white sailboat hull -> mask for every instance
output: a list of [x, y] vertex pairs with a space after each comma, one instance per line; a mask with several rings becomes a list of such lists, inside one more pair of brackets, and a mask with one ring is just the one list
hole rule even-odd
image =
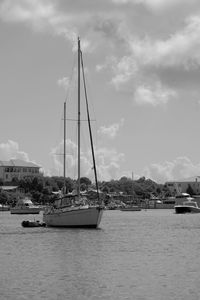
[[77, 207], [69, 208], [55, 209], [51, 208], [51, 209], [44, 212], [43, 216], [43, 220], [46, 224], [48, 226], [56, 227], [85, 228], [83, 227], [90, 228], [97, 228], [100, 223], [102, 217], [103, 211], [103, 209], [99, 207], [81, 207], [75, 208]]

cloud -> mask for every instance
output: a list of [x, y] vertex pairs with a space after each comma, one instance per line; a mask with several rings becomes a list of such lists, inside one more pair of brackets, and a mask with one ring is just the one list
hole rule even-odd
[[184, 70], [188, 70], [198, 68], [200, 64], [200, 53], [199, 55], [200, 47], [199, 39], [200, 33], [200, 15], [195, 15], [187, 18], [185, 22], [185, 27], [181, 30], [177, 31], [173, 34], [167, 39], [163, 40], [159, 39], [154, 40], [149, 37], [142, 39], [133, 38], [130, 42], [130, 50], [132, 53], [131, 58], [138, 64], [143, 67], [152, 66], [155, 68], [175, 68], [179, 67]]
[[[96, 165], [97, 169], [98, 179], [101, 180], [109, 180], [114, 178], [118, 178], [120, 175], [120, 165], [124, 158], [124, 155], [121, 153], [117, 153], [117, 151], [113, 149], [101, 148], [95, 150]], [[70, 140], [66, 140], [66, 177], [77, 178], [77, 145]], [[63, 140], [61, 143], [51, 150], [50, 155], [52, 161], [52, 165], [51, 174], [56, 175], [63, 176]], [[81, 151], [81, 176], [87, 177], [94, 181], [94, 175], [92, 159], [91, 155], [91, 151], [84, 151], [86, 152]]]
[[140, 105], [147, 104], [155, 106], [160, 105], [167, 104], [169, 100], [175, 97], [176, 95], [175, 91], [172, 90], [168, 88], [162, 86], [160, 82], [158, 82], [153, 86], [155, 87], [149, 86], [138, 86], [135, 91], [134, 95], [134, 99], [136, 103]]
[[5, 21], [14, 22], [24, 22], [31, 21], [36, 28], [38, 26], [37, 21], [41, 22], [43, 20], [50, 20], [54, 15], [55, 11], [55, 7], [49, 1], [45, 0], [42, 2], [38, 0], [33, 1], [27, 0], [17, 0], [13, 2], [12, 0], [4, 0], [1, 4], [1, 11], [0, 9], [2, 19]]
[[63, 87], [65, 91], [68, 91], [70, 82], [68, 77], [64, 77], [60, 79], [59, 78], [57, 82], [58, 86]]
[[[200, 15], [195, 15], [188, 17], [185, 21], [185, 26], [164, 39], [147, 35], [143, 39], [129, 32], [129, 37], [127, 40], [127, 46], [126, 50], [127, 54], [122, 57], [112, 56], [106, 59], [105, 63], [102, 65], [98, 65], [97, 71], [105, 71], [106, 67], [112, 71], [112, 78], [111, 82], [118, 91], [127, 92], [133, 94], [137, 104], [151, 104], [155, 107], [155, 104], [165, 104], [171, 99], [178, 95], [179, 90], [173, 85], [173, 89], [169, 86], [170, 78], [173, 74], [181, 73], [182, 75], [186, 74], [185, 78], [190, 78], [189, 74], [192, 74], [198, 70], [200, 70], [200, 45], [199, 41], [200, 37]], [[165, 77], [160, 75], [165, 73]], [[166, 79], [168, 75], [169, 80]]]
[[[63, 153], [64, 145], [64, 141], [62, 141], [55, 147], [51, 149], [50, 153], [50, 157], [52, 161], [52, 164], [53, 166], [51, 171], [52, 175], [56, 175], [63, 176], [63, 167], [64, 151]], [[70, 140], [67, 140], [66, 143], [66, 170], [66, 176], [73, 177], [74, 179], [75, 173], [74, 175], [74, 171], [77, 161], [73, 158], [75, 157], [75, 153], [77, 153], [77, 145]]]
[[125, 56], [120, 59], [118, 63], [117, 60], [112, 57], [111, 56], [110, 65], [111, 63], [113, 64], [112, 69], [115, 74], [116, 75], [112, 78], [111, 82], [118, 90], [119, 85], [123, 84], [131, 80], [133, 80], [139, 71], [138, 65], [135, 59], [134, 59], [131, 54], [130, 56]]
[[[130, 15], [126, 13], [128, 10], [127, 6], [123, 5], [124, 9], [112, 11], [115, 5], [110, 6], [104, 2], [104, 7], [99, 12], [83, 10], [81, 14], [75, 5], [69, 5], [65, 8], [59, 8], [59, 1], [43, 0], [37, 0], [33, 1], [29, 0], [3, 0], [0, 5], [0, 17], [4, 22], [21, 23], [29, 25], [33, 30], [41, 32], [48, 32], [55, 35], [59, 35], [71, 41], [75, 48], [78, 34], [82, 32], [84, 37], [82, 40], [82, 48], [87, 49], [91, 49], [94, 43], [104, 45], [100, 48], [106, 47], [108, 43], [112, 45], [112, 50], [117, 53], [119, 48], [124, 47], [125, 52], [129, 51], [130, 55], [123, 55], [120, 59], [117, 67], [118, 71], [114, 81], [118, 78], [122, 81], [126, 80], [137, 71], [140, 67], [145, 65], [160, 66], [172, 66], [180, 65], [186, 68], [194, 67], [200, 60], [199, 49], [200, 47], [198, 42], [200, 33], [200, 17], [198, 14], [190, 16], [186, 19], [185, 28], [173, 34], [166, 39], [152, 39], [147, 29], [146, 37], [142, 39], [136, 36]], [[113, 0], [113, 3], [124, 4], [132, 3], [133, 4], [142, 4], [151, 7], [162, 7], [174, 5], [187, 5], [188, 1], [184, 0], [172, 0], [168, 1], [162, 0]], [[197, 4], [197, 0], [191, 0], [188, 5], [195, 8]], [[100, 36], [96, 33], [101, 33], [101, 44], [98, 40]], [[103, 38], [107, 38], [106, 43], [102, 43]]]
[[[139, 5], [143, 5], [149, 9], [155, 12], [161, 12], [167, 9], [171, 9], [177, 6], [184, 5], [190, 5], [198, 2], [196, 1], [198, 0], [189, 0], [191, 1], [185, 0], [167, 0], [169, 1], [163, 0], [112, 0], [113, 3], [120, 5], [128, 4]], [[189, 2], [191, 3], [188, 3]]]
[[[183, 73], [188, 73], [200, 68], [200, 16], [198, 13], [200, 6], [199, 1], [195, 0], [115, 0], [107, 1], [103, 0], [96, 4], [97, 10], [91, 1], [89, 9], [87, 3], [83, 5], [79, 1], [76, 3], [72, 1], [65, 3], [64, 1], [42, 0], [2, 0], [0, 6], [0, 19], [5, 22], [17, 23], [21, 23], [25, 24], [37, 32], [47, 33], [58, 36], [61, 36], [72, 43], [73, 51], [77, 46], [77, 37], [80, 33], [83, 37], [81, 40], [82, 49], [86, 51], [93, 51], [95, 47], [105, 61], [99, 63], [96, 67], [96, 71], [101, 71], [108, 72], [111, 77], [110, 82], [115, 87], [117, 91], [129, 93], [133, 99], [133, 95], [137, 104], [147, 104], [155, 106], [155, 104], [165, 104], [170, 100], [178, 93], [178, 88], [176, 91], [166, 84], [166, 79], [161, 76], [162, 71], [165, 70], [167, 74], [179, 71]], [[140, 10], [141, 6], [156, 12], [159, 11], [167, 11], [172, 8], [174, 19], [179, 15], [180, 9], [185, 11], [190, 8], [188, 13], [179, 18], [179, 22], [172, 26], [166, 25], [167, 29], [165, 28], [155, 30], [155, 24], [161, 21], [154, 16], [150, 12], [145, 10], [147, 18], [142, 22], [138, 20], [138, 16], [143, 16]], [[66, 88], [68, 87], [68, 80], [66, 76], [63, 79], [59, 79], [58, 84]], [[169, 12], [165, 13], [164, 18], [168, 20]], [[106, 58], [107, 53], [112, 53], [112, 56]], [[133, 18], [133, 8], [129, 6], [134, 5], [134, 14], [135, 18]], [[79, 5], [77, 3], [81, 5], [81, 13]], [[142, 31], [140, 28], [142, 23]]]
[[5, 22], [19, 23], [23, 23], [31, 26], [33, 30], [40, 32], [46, 32], [46, 31], [55, 35], [59, 35], [63, 36], [74, 44], [77, 39], [77, 33], [75, 27], [69, 23], [71, 22], [70, 17], [64, 14], [57, 9], [55, 2], [48, 0], [33, 0], [14, 0], [16, 1], [8, 0], [3, 0], [0, 5], [0, 18]]
[[95, 26], [90, 21], [91, 17], [90, 13], [86, 10], [81, 10], [73, 8], [73, 4], [67, 3], [67, 5], [58, 1], [48, 0], [16, 0], [14, 1], [10, 0], [3, 0], [0, 4], [0, 19], [5, 22], [16, 23], [22, 23], [30, 27], [33, 31], [43, 33], [48, 33], [57, 36], [62, 36], [67, 40], [71, 42], [73, 51], [77, 50], [77, 39], [81, 32], [84, 32], [83, 36], [81, 40], [81, 46], [82, 50], [87, 51], [92, 51], [91, 42], [87, 38], [87, 32], [89, 33], [91, 26]]
[[123, 153], [119, 153], [114, 149], [102, 148], [100, 148], [96, 150], [96, 154], [97, 168], [100, 180], [105, 180], [117, 179], [120, 177], [121, 171], [121, 163], [122, 163], [124, 159], [124, 155]]
[[170, 162], [171, 161], [167, 161], [160, 164], [158, 163], [152, 164], [145, 169], [144, 172], [145, 176], [154, 180], [157, 182], [165, 183], [167, 181], [178, 180], [190, 177], [199, 175], [200, 173], [200, 163], [198, 164], [194, 164], [189, 158], [185, 157], [179, 157], [174, 160]]
[[105, 136], [111, 139], [114, 139], [117, 135], [118, 132], [123, 125], [124, 123], [124, 119], [121, 119], [119, 123], [117, 123], [113, 124], [108, 127], [104, 126], [101, 126], [98, 132], [100, 135]]
[[20, 150], [19, 148], [19, 144], [17, 142], [10, 140], [9, 139], [7, 143], [1, 143], [0, 146], [0, 154], [1, 160], [5, 160], [6, 161], [12, 159], [20, 159], [26, 161], [30, 161], [27, 153]]

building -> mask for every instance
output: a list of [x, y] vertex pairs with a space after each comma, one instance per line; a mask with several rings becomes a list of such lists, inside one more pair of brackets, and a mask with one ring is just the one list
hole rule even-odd
[[178, 193], [185, 193], [188, 191], [188, 187], [194, 194], [200, 194], [200, 176], [197, 176], [178, 181], [170, 181], [165, 183], [165, 185], [169, 190], [171, 193], [172, 194], [176, 195]]
[[16, 159], [12, 159], [8, 161], [0, 161], [0, 179], [4, 181], [5, 182], [10, 182], [15, 178], [17, 178], [19, 180], [23, 178], [28, 176], [37, 177], [42, 175], [40, 172], [40, 167], [37, 165], [31, 162], [27, 162], [22, 160]]

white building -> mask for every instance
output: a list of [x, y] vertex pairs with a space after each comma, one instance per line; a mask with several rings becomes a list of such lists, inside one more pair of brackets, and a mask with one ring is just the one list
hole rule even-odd
[[8, 161], [0, 161], [0, 179], [1, 179], [5, 182], [11, 182], [13, 178], [21, 179], [27, 176], [37, 177], [43, 175], [39, 172], [40, 168], [39, 166], [31, 162], [27, 162], [22, 160], [16, 159], [12, 159]]
[[182, 193], [186, 193], [189, 186], [190, 187], [191, 187], [195, 195], [196, 194], [200, 194], [200, 176], [196, 176], [194, 177], [193, 177], [178, 181], [170, 181], [165, 183], [166, 187], [169, 189], [172, 194]]

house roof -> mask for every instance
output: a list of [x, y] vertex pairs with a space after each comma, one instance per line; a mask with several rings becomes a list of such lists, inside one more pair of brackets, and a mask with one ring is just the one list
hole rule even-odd
[[167, 183], [176, 183], [191, 182], [197, 182], [195, 181], [200, 182], [200, 176], [193, 176], [193, 177], [178, 179], [180, 180], [176, 180], [172, 181], [174, 180], [170, 181], [165, 182]]
[[200, 176], [192, 176], [194, 177], [185, 178], [178, 181], [183, 182], [194, 182], [198, 181], [199, 183], [200, 179]]
[[0, 159], [0, 167], [32, 167], [39, 168], [41, 167], [35, 164], [36, 163], [28, 162], [18, 159], [12, 159], [8, 161], [1, 161]]

